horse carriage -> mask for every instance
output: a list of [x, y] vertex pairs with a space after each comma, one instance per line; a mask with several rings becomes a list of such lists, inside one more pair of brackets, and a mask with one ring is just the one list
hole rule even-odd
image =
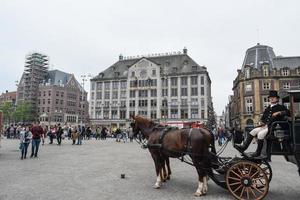
[[[175, 130], [162, 127], [149, 120], [139, 116], [133, 117], [134, 122], [131, 124], [134, 134], [142, 134], [145, 140], [142, 144], [142, 148], [148, 148], [155, 163], [157, 179], [154, 188], [160, 188], [161, 182], [170, 178], [171, 170], [169, 164], [169, 157], [177, 158], [195, 167], [198, 173], [198, 187], [194, 196], [200, 196], [206, 194], [207, 190], [207, 177], [214, 181], [217, 185], [229, 191], [234, 198], [239, 199], [262, 199], [268, 194], [269, 188], [269, 184], [272, 179], [272, 169], [267, 160], [272, 155], [283, 155], [287, 161], [298, 165], [298, 172], [300, 175], [300, 89], [296, 91], [289, 91], [282, 99], [283, 103], [287, 105], [291, 112], [291, 116], [285, 121], [279, 121], [273, 122], [271, 129], [266, 140], [267, 144], [267, 156], [263, 156], [252, 158], [245, 153], [241, 153], [241, 157], [222, 157], [221, 154], [224, 150], [229, 140], [225, 144], [217, 153], [215, 149], [213, 136], [209, 130], [203, 128], [195, 129], [183, 129]], [[236, 138], [233, 132], [232, 138]], [[236, 141], [232, 140], [233, 146]]]

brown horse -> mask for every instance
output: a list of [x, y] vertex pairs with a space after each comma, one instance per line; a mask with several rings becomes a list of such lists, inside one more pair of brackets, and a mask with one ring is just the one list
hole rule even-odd
[[[148, 143], [149, 151], [154, 161], [155, 165], [157, 178], [156, 182], [154, 186], [157, 189], [161, 187], [161, 183], [165, 178], [170, 176], [171, 172], [169, 164], [169, 157], [178, 158], [186, 154], [190, 156], [198, 174], [198, 187], [194, 195], [199, 196], [206, 194], [208, 189], [207, 182], [208, 179], [207, 176], [211, 169], [209, 152], [209, 148], [212, 146], [215, 153], [214, 144], [214, 139], [210, 132], [206, 129], [201, 128], [199, 129], [185, 129], [171, 130], [166, 133], [162, 139], [162, 129], [156, 125], [153, 121], [140, 116], [136, 116], [131, 118], [134, 120], [131, 124], [133, 130], [133, 134], [136, 135], [140, 133], [147, 139]], [[165, 169], [165, 165], [167, 165], [167, 170]]]

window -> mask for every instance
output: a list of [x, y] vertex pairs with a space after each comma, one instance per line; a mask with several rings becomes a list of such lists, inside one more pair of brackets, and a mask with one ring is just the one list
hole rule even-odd
[[178, 109], [171, 109], [171, 118], [176, 119], [178, 118]]
[[103, 111], [103, 119], [108, 119], [109, 117], [109, 111]]
[[93, 91], [91, 94], [91, 99], [93, 100], [95, 96]]
[[104, 98], [106, 99], [110, 99], [110, 91], [105, 91], [105, 95]]
[[152, 70], [152, 76], [156, 76], [156, 70]]
[[126, 111], [122, 110], [120, 112], [120, 119], [125, 119], [126, 117]]
[[157, 90], [155, 89], [151, 89], [151, 97], [156, 97], [157, 95]]
[[187, 100], [188, 99], [181, 99], [181, 105], [183, 106], [187, 106], [188, 105]]
[[271, 87], [270, 84], [271, 86], [270, 82], [263, 82], [263, 90], [270, 90]]
[[204, 119], [205, 117], [205, 110], [201, 110], [201, 118]]
[[112, 94], [112, 99], [118, 99], [118, 91], [113, 91]]
[[172, 77], [171, 80], [171, 86], [177, 86], [177, 77]]
[[96, 99], [102, 99], [102, 92], [96, 92]]
[[97, 82], [97, 90], [102, 90], [102, 82]]
[[140, 90], [138, 91], [139, 93], [139, 97], [148, 97], [148, 90]]
[[129, 116], [135, 116], [135, 111], [129, 111]]
[[283, 89], [290, 89], [290, 82], [284, 82], [283, 85]]
[[198, 83], [198, 77], [196, 76], [192, 76], [191, 79], [191, 85], [197, 85]]
[[113, 110], [112, 109], [111, 114], [112, 119], [118, 119], [117, 110]]
[[171, 102], [172, 107], [173, 106], [177, 106], [178, 104], [178, 103], [177, 99], [172, 99]]
[[110, 82], [106, 82], [104, 83], [105, 89], [110, 89]]
[[135, 72], [133, 70], [131, 73], [131, 77], [135, 77]]
[[245, 100], [246, 113], [252, 113], [253, 112], [253, 108], [252, 97], [246, 97]]
[[157, 100], [156, 99], [152, 99], [151, 102], [151, 107], [156, 107], [157, 105]]
[[196, 87], [192, 87], [191, 90], [191, 96], [197, 96], [198, 94], [198, 88]]
[[156, 110], [152, 110], [151, 113], [151, 119], [156, 119], [157, 118], [157, 114]]
[[139, 107], [147, 107], [148, 103], [148, 100], [139, 100]]
[[121, 100], [122, 99], [126, 98], [126, 91], [121, 91], [120, 96]]
[[129, 103], [129, 107], [135, 107], [135, 100], [130, 100]]
[[191, 105], [194, 106], [198, 106], [198, 99], [196, 98], [191, 98]]
[[201, 95], [204, 95], [204, 87], [201, 87]]
[[250, 69], [248, 67], [245, 71], [245, 78], [248, 79], [250, 78]]
[[264, 109], [270, 105], [268, 104], [270, 104], [267, 96], [263, 96], [262, 99], [263, 105], [263, 109]]
[[95, 82], [91, 82], [91, 90], [95, 90]]
[[59, 97], [59, 91], [56, 91], [56, 96]]
[[196, 119], [194, 118], [199, 118], [198, 109], [191, 109], [191, 118]]
[[112, 85], [113, 89], [118, 89], [119, 83], [120, 82], [112, 82]]
[[268, 76], [269, 75], [269, 71], [267, 66], [264, 66], [263, 69], [263, 76]]
[[165, 107], [169, 106], [168, 105], [168, 101], [167, 100], [163, 100], [162, 102], [162, 106]]
[[162, 79], [162, 87], [167, 87], [168, 85], [168, 79]]
[[187, 88], [181, 88], [181, 96], [187, 96]]
[[135, 90], [131, 90], [130, 93], [130, 98], [134, 98], [136, 93], [136, 91]]
[[134, 80], [130, 81], [130, 87], [137, 87], [138, 83], [137, 80]]
[[147, 117], [147, 111], [141, 110], [139, 110], [138, 113], [139, 115]]
[[245, 92], [251, 92], [252, 90], [252, 84], [250, 83], [246, 83], [245, 86]]
[[200, 81], [201, 81], [201, 85], [204, 85], [204, 76], [201, 76]]
[[162, 95], [163, 97], [168, 96], [168, 89], [162, 89]]
[[109, 101], [105, 101], [104, 103], [104, 107], [107, 107], [105, 108], [109, 107]]
[[51, 102], [50, 98], [49, 100], [48, 98], [48, 104], [52, 103]]
[[181, 109], [181, 119], [187, 119], [188, 117], [188, 110], [186, 109]]
[[119, 82], [121, 83], [121, 89], [126, 89], [127, 85], [127, 83], [128, 82], [124, 81]]
[[171, 91], [171, 96], [178, 96], [178, 89], [176, 88], [172, 88]]
[[113, 107], [117, 107], [118, 105], [118, 101], [112, 101], [112, 105]]
[[187, 86], [187, 77], [181, 77], [181, 85], [183, 86]]
[[48, 96], [51, 96], [51, 91], [49, 90], [48, 92]]
[[288, 76], [289, 74], [289, 70], [287, 69], [282, 69], [282, 75], [284, 76]]
[[173, 73], [175, 73], [179, 70], [178, 69], [177, 67], [173, 67], [172, 69]]

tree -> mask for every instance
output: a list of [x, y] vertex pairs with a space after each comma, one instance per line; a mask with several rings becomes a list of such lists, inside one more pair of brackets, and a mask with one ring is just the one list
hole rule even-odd
[[1, 109], [3, 113], [3, 117], [4, 123], [10, 124], [14, 109], [13, 104], [12, 106], [12, 102], [8, 101], [4, 102], [0, 107], [0, 111]]
[[19, 103], [18, 104], [15, 111], [13, 115], [15, 120], [18, 122], [25, 122], [29, 121], [34, 117], [31, 114], [31, 104], [25, 101]]

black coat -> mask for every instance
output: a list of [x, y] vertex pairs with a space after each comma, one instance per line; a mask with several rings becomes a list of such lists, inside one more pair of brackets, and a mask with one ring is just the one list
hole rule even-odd
[[[273, 106], [269, 105], [265, 110], [262, 117], [261, 116], [261, 120], [263, 123], [268, 125], [269, 128], [273, 122], [276, 121], [284, 121], [286, 116], [290, 116], [290, 111], [283, 105], [277, 104]], [[280, 111], [281, 113], [275, 117], [272, 117], [272, 114]]]

